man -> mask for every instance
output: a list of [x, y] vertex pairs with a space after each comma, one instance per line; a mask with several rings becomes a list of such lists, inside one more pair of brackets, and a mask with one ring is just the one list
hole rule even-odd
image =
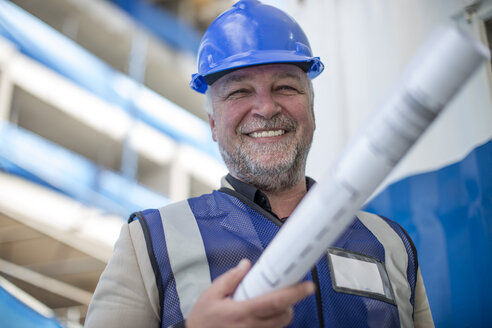
[[[305, 176], [305, 166], [315, 127], [311, 79], [322, 73], [323, 65], [318, 58], [312, 56], [309, 42], [298, 24], [282, 11], [254, 0], [244, 0], [237, 3], [213, 22], [203, 37], [198, 57], [198, 74], [194, 75], [190, 84], [193, 89], [206, 94], [210, 126], [230, 173], [223, 180], [221, 190], [161, 208], [135, 213], [123, 228], [113, 256], [101, 278], [90, 307], [86, 323], [88, 327], [128, 326], [159, 327], [283, 327], [290, 324], [294, 327], [362, 326], [383, 327], [432, 326], [432, 320], [413, 244], [407, 234], [394, 222], [364, 212], [335, 244], [337, 254], [361, 263], [367, 259], [381, 265], [381, 272], [374, 279], [383, 283], [388, 292], [388, 297], [372, 294], [360, 287], [366, 272], [363, 265], [347, 276], [356, 282], [347, 288], [340, 288], [332, 277], [340, 267], [324, 256], [301, 283], [249, 300], [237, 302], [230, 297], [251, 266], [258, 258], [314, 182]], [[371, 222], [388, 230], [395, 243], [390, 244], [375, 235], [363, 222]], [[390, 261], [385, 262], [385, 251], [405, 259], [403, 270], [395, 269]]]

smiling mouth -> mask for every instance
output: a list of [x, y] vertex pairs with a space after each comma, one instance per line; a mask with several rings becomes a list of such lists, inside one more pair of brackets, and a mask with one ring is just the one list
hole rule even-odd
[[286, 133], [286, 131], [282, 129], [278, 129], [280, 130], [275, 130], [256, 132], [252, 132], [247, 135], [253, 138], [256, 138], [273, 137], [282, 135]]

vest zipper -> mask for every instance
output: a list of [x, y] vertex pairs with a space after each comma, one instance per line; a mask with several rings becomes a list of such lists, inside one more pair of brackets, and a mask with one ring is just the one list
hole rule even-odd
[[[237, 198], [250, 207], [257, 211], [270, 221], [280, 227], [285, 223], [283, 222], [257, 204], [240, 193], [232, 189], [223, 187], [218, 190]], [[316, 264], [311, 271], [314, 283], [316, 287], [315, 296], [316, 294], [316, 301], [317, 307], [318, 319], [320, 323], [320, 328], [324, 328], [324, 318], [322, 310], [321, 295], [320, 285], [317, 271]]]
[[320, 328], [324, 328], [324, 318], [322, 308], [322, 303], [320, 285], [316, 265], [315, 265], [311, 272], [313, 279], [313, 281], [316, 287], [315, 295], [316, 297], [317, 311], [318, 315], [319, 325]]

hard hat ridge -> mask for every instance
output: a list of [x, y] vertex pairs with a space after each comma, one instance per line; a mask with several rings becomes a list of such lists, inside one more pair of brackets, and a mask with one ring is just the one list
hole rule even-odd
[[314, 78], [322, 72], [324, 67], [319, 57], [313, 57], [309, 41], [301, 28], [293, 18], [276, 7], [265, 5], [256, 0], [241, 0], [235, 4], [228, 10], [216, 18], [209, 27], [202, 38], [198, 53], [198, 73], [192, 75], [190, 86], [198, 92], [204, 93], [210, 85], [223, 75], [242, 67], [274, 63], [291, 63], [299, 66], [308, 73], [310, 78]]

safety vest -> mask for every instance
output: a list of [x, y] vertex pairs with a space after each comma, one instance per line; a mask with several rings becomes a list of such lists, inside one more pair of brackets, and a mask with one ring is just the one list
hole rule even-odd
[[[233, 190], [222, 188], [221, 190], [156, 209], [133, 213], [129, 221], [138, 220], [141, 224], [158, 287], [162, 327], [179, 326], [187, 316], [199, 295], [219, 276], [237, 265], [241, 259], [247, 258], [254, 264], [282, 226], [281, 222], [272, 215]], [[294, 317], [290, 327], [413, 327], [413, 309], [418, 266], [415, 247], [406, 232], [394, 221], [361, 211], [351, 225], [303, 279], [313, 281], [317, 286], [317, 292], [294, 306]]]

